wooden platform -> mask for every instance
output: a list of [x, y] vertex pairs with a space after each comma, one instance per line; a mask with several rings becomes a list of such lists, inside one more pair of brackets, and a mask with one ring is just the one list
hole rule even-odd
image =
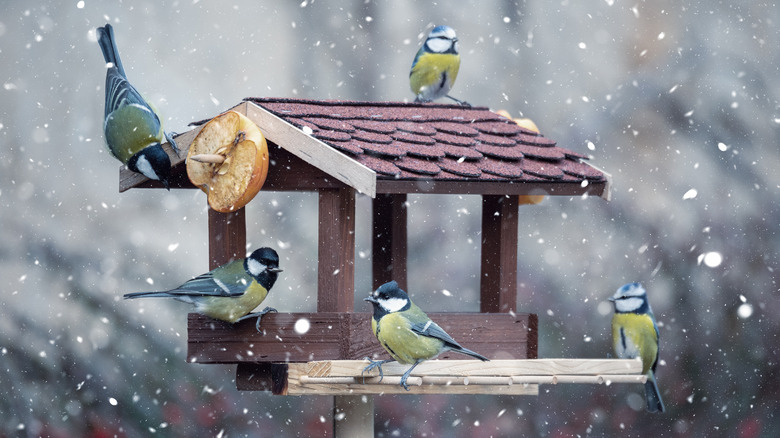
[[239, 373], [238, 388], [246, 390], [269, 390], [278, 395], [352, 395], [375, 394], [475, 394], [538, 395], [538, 385], [543, 384], [556, 384], [571, 383], [588, 384], [643, 383], [647, 377], [641, 374], [642, 367], [641, 360], [615, 359], [522, 359], [518, 360], [493, 360], [486, 362], [475, 360], [435, 360], [423, 362], [416, 367], [407, 381], [409, 392], [399, 385], [401, 376], [410, 366], [393, 362], [382, 365], [384, 376], [380, 381], [378, 369], [364, 374], [363, 369], [370, 363], [366, 360], [318, 361], [303, 363], [279, 363], [258, 365], [254, 373], [249, 372]]

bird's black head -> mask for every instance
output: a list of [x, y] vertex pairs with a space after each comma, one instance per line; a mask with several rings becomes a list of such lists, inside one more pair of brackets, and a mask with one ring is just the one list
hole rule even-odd
[[160, 143], [155, 143], [146, 147], [131, 157], [127, 164], [128, 168], [133, 171], [142, 174], [148, 178], [162, 182], [166, 189], [170, 190], [169, 185], [171, 162], [169, 157], [162, 147]]
[[401, 289], [395, 281], [391, 281], [382, 285], [363, 300], [372, 303], [374, 311], [374, 317], [377, 321], [386, 314], [407, 310], [411, 306], [411, 302], [406, 292]]
[[249, 257], [245, 259], [244, 266], [247, 273], [256, 279], [257, 282], [269, 291], [275, 283], [279, 274], [283, 270], [279, 268], [279, 257], [276, 251], [268, 247], [264, 247], [253, 251]]

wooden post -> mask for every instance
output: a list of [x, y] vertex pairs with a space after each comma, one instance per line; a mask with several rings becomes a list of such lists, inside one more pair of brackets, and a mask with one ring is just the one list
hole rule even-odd
[[372, 262], [373, 288], [375, 289], [387, 282], [392, 280], [396, 280], [401, 288], [407, 290], [407, 210], [405, 205], [407, 194], [378, 194], [372, 203]]
[[372, 395], [352, 395], [350, 396], [334, 396], [334, 437], [338, 438], [345, 437], [374, 437], [374, 404]]
[[[355, 216], [355, 191], [351, 188], [345, 187], [337, 189], [323, 189], [319, 191], [318, 303], [317, 308], [318, 312], [354, 312]], [[373, 437], [373, 397], [367, 396], [334, 396], [333, 420], [334, 437]]]
[[482, 210], [482, 230], [480, 298], [480, 312], [487, 313], [517, 311], [517, 266], [518, 232], [518, 196], [488, 195], [483, 195]]
[[209, 208], [208, 213], [209, 255], [209, 269], [213, 269], [229, 262], [235, 259], [245, 257], [246, 251], [246, 227], [245, 208], [229, 213], [221, 213]]
[[355, 251], [355, 191], [349, 187], [339, 189], [324, 189], [319, 192], [318, 283], [318, 295], [317, 310], [321, 312], [352, 312], [354, 308], [354, 273]]

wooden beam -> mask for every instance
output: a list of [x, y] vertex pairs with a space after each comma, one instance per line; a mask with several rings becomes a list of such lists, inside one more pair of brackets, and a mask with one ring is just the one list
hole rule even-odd
[[[261, 323], [261, 332], [257, 332], [254, 319], [232, 324], [194, 313], [189, 314], [188, 325], [188, 344], [187, 361], [195, 363], [251, 363], [274, 362], [306, 362], [320, 360], [341, 360], [374, 357], [378, 359], [391, 359], [371, 333], [370, 312], [317, 312], [313, 313], [272, 313], [264, 316]], [[430, 313], [429, 316], [462, 345], [492, 359], [517, 359], [536, 358], [538, 341], [536, 314], [481, 313]], [[445, 360], [466, 358], [460, 353], [446, 352], [438, 357]]]
[[373, 289], [377, 288], [388, 281], [395, 280], [403, 290], [407, 290], [407, 234], [408, 230], [406, 200], [406, 194], [381, 194], [372, 200], [372, 259]]
[[482, 240], [481, 255], [480, 308], [481, 312], [517, 312], [517, 265], [518, 231], [518, 201], [517, 196], [504, 196], [488, 195], [483, 197], [482, 208]]
[[347, 396], [334, 396], [334, 437], [374, 437], [374, 408], [373, 397], [369, 395], [362, 397], [356, 396], [351, 394]]
[[262, 189], [264, 191], [315, 191], [323, 189], [339, 189], [345, 185], [321, 170], [305, 162], [275, 143], [268, 141], [270, 164], [268, 174]]
[[246, 253], [246, 227], [245, 208], [229, 213], [221, 213], [209, 208], [208, 213], [209, 249], [209, 269], [213, 269], [236, 259], [245, 257]]
[[320, 190], [319, 195], [318, 273], [318, 303], [317, 308], [319, 312], [353, 311], [354, 303], [355, 224], [355, 191], [347, 186], [340, 189]]
[[488, 195], [537, 195], [560, 196], [580, 196], [584, 194], [606, 198], [609, 192], [609, 184], [607, 180], [599, 181], [592, 181], [585, 187], [578, 181], [542, 181], [526, 182], [492, 181], [437, 180], [428, 178], [406, 179], [395, 179], [385, 177], [376, 179], [376, 193], [463, 194]]
[[310, 135], [305, 133], [261, 107], [251, 102], [244, 102], [233, 108], [239, 111], [243, 111], [246, 116], [255, 122], [268, 140], [285, 147], [290, 152], [306, 162], [324, 171], [333, 177], [356, 190], [373, 198], [376, 194], [376, 173], [367, 167]]

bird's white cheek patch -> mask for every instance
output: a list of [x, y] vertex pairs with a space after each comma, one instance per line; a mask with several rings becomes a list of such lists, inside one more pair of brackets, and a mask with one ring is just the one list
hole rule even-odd
[[408, 300], [399, 298], [391, 298], [384, 300], [380, 300], [380, 305], [389, 313], [400, 311], [402, 309], [408, 304]]
[[437, 53], [443, 53], [450, 49], [451, 44], [452, 44], [450, 40], [435, 38], [436, 39], [431, 39], [426, 42], [426, 44], [431, 51]]
[[643, 302], [642, 298], [627, 298], [616, 301], [616, 309], [621, 312], [629, 312], [634, 311], [638, 309], [642, 306]]
[[136, 167], [139, 172], [151, 179], [155, 180], [159, 180], [158, 176], [147, 159], [142, 155], [136, 160]]
[[266, 265], [261, 263], [256, 260], [250, 258], [247, 262], [247, 267], [250, 274], [256, 277], [258, 276], [267, 269]]

